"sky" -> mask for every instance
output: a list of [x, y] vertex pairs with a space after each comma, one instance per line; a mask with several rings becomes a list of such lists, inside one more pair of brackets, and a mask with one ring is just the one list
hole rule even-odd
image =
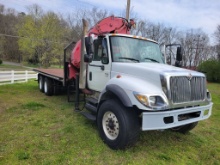
[[[220, 0], [131, 0], [131, 6], [132, 12], [136, 14], [139, 18], [150, 21], [156, 23], [162, 23], [168, 26], [174, 27], [180, 30], [196, 29], [200, 28], [211, 37], [216, 29], [218, 24], [220, 26]], [[26, 7], [33, 4], [37, 4], [41, 6], [45, 11], [50, 10], [64, 14], [68, 12], [70, 13], [77, 8], [90, 8], [97, 7], [100, 9], [104, 9], [115, 15], [115, 16], [120, 15], [125, 11], [127, 0], [0, 0], [0, 4], [4, 5], [8, 8], [13, 8], [20, 12], [27, 12]]]

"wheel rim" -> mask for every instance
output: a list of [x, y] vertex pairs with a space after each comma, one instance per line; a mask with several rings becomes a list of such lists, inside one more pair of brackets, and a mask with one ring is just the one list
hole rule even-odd
[[47, 93], [47, 89], [48, 91], [47, 86], [47, 81], [45, 81], [44, 84], [44, 89], [45, 93]]
[[119, 123], [117, 118], [113, 112], [107, 111], [104, 115], [102, 120], [102, 124], [105, 135], [111, 140], [115, 140], [118, 137], [119, 133]]
[[42, 89], [43, 88], [42, 79], [41, 77], [39, 83], [39, 88]]

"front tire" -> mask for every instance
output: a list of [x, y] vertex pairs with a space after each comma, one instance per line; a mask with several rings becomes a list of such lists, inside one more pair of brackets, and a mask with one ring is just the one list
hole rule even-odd
[[102, 139], [110, 148], [115, 149], [123, 149], [132, 145], [136, 142], [139, 136], [140, 128], [140, 126], [138, 120], [138, 116], [133, 109], [127, 108], [122, 105], [118, 100], [106, 100], [100, 107], [98, 114], [97, 121], [99, 132], [100, 135]]
[[193, 129], [197, 126], [198, 122], [193, 122], [195, 123], [192, 123], [185, 125], [177, 127], [172, 128], [171, 130], [177, 132], [185, 134], [189, 132], [189, 131]]

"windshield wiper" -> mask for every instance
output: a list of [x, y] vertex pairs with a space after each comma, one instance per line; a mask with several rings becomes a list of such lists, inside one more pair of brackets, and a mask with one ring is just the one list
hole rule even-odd
[[143, 59], [151, 60], [151, 61], [159, 63], [157, 60], [150, 58], [145, 58]]
[[119, 57], [119, 59], [125, 59], [138, 62], [139, 64], [139, 60], [137, 59], [126, 57]]

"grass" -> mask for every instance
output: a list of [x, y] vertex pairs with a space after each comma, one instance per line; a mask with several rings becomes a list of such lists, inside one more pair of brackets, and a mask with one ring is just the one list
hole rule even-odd
[[55, 96], [50, 97], [45, 95], [39, 91], [36, 81], [31, 81], [27, 83], [0, 86], [0, 164], [41, 164], [45, 165], [50, 164], [142, 164], [216, 164], [220, 164], [220, 129], [219, 125], [220, 111], [220, 84], [208, 84], [214, 102], [213, 113], [211, 117], [207, 120], [200, 122], [196, 128], [186, 135], [168, 131], [156, 131], [142, 132], [139, 141], [135, 146], [124, 151], [115, 151], [110, 149], [103, 143], [98, 134], [97, 126], [83, 117], [79, 113], [73, 112], [73, 103], [68, 103], [65, 95]]
[[5, 64], [1, 64], [0, 67], [0, 71], [4, 71], [13, 70], [28, 70], [28, 69], [22, 66], [14, 66]]
[[[4, 64], [0, 64], [0, 71], [4, 71], [17, 70], [17, 71], [22, 70], [32, 70], [32, 68], [37, 68], [41, 67], [39, 65], [35, 65], [26, 63], [23, 63], [23, 65], [19, 66]], [[52, 68], [61, 69], [64, 67], [62, 65], [61, 67], [58, 65], [52, 65], [48, 68]]]

